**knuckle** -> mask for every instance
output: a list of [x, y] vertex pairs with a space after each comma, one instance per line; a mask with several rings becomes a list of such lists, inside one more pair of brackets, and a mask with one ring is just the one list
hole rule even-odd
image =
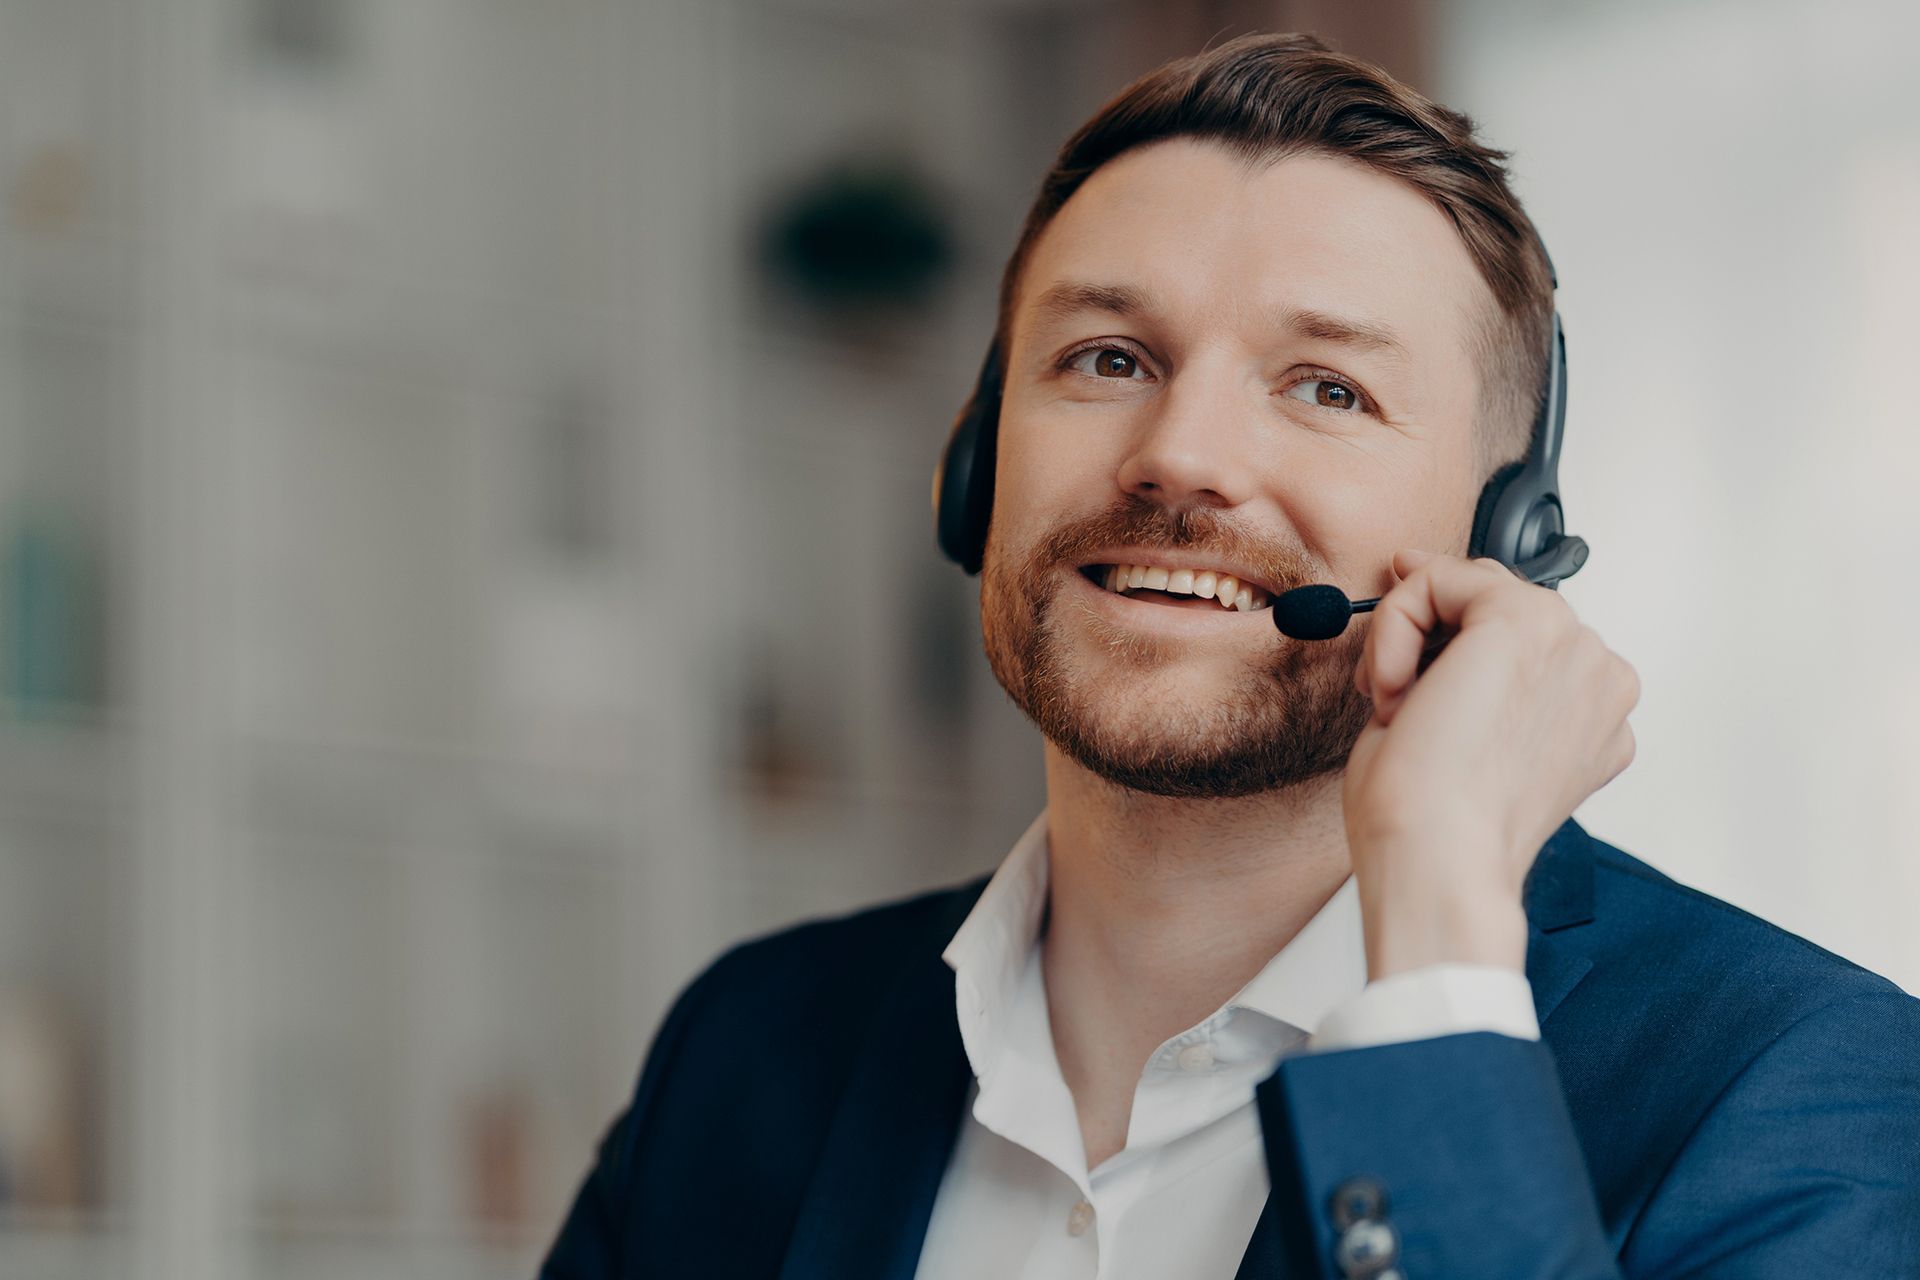
[[1491, 585], [1507, 585], [1516, 588], [1531, 587], [1535, 585], [1530, 582], [1515, 569], [1501, 561], [1490, 557], [1483, 557], [1472, 561], [1473, 565]]
[[1629, 710], [1638, 705], [1642, 692], [1642, 683], [1637, 671], [1632, 664], [1616, 656]]
[[1604, 775], [1600, 784], [1604, 786], [1616, 778], [1630, 766], [1636, 756], [1637, 746], [1632, 730], [1623, 723], [1620, 728], [1608, 741], [1600, 765]]
[[1603, 670], [1610, 666], [1614, 659], [1612, 651], [1594, 627], [1576, 621], [1574, 640], [1581, 657], [1590, 665]]

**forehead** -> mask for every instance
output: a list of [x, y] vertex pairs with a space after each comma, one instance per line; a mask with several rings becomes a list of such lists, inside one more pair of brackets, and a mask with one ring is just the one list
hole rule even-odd
[[1320, 153], [1301, 153], [1250, 164], [1216, 143], [1181, 137], [1125, 153], [1094, 172], [1041, 233], [1023, 270], [1013, 318], [1016, 346], [1035, 319], [1035, 301], [1063, 282], [1125, 283], [1152, 297], [1168, 319], [1191, 323], [1236, 325], [1290, 309], [1318, 311], [1390, 326], [1419, 363], [1469, 355], [1471, 321], [1494, 301], [1451, 221], [1426, 196], [1404, 182], [1345, 159]]

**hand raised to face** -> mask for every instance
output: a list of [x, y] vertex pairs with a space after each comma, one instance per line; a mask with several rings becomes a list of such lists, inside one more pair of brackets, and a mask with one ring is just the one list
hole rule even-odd
[[1353, 679], [1375, 706], [1349, 757], [1342, 793], [1348, 841], [1367, 921], [1369, 965], [1372, 978], [1443, 960], [1523, 966], [1526, 948], [1521, 889], [1538, 849], [1579, 804], [1630, 765], [1636, 747], [1627, 719], [1641, 692], [1637, 675], [1555, 591], [1525, 582], [1497, 561], [1401, 550], [1392, 559], [1398, 581], [1378, 605]]

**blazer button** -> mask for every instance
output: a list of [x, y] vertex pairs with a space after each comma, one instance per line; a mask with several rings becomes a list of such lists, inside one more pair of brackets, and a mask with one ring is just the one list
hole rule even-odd
[[1329, 1210], [1335, 1227], [1344, 1231], [1358, 1222], [1385, 1218], [1388, 1210], [1387, 1189], [1377, 1180], [1363, 1175], [1343, 1181], [1334, 1191], [1329, 1203]]
[[1374, 1219], [1364, 1219], [1356, 1222], [1345, 1230], [1335, 1247], [1335, 1260], [1347, 1280], [1381, 1280], [1397, 1260], [1398, 1254], [1397, 1232], [1388, 1222]]

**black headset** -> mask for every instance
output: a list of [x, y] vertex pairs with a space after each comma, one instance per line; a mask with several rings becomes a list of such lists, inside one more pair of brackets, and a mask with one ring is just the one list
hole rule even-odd
[[[1552, 318], [1547, 378], [1525, 459], [1503, 465], [1484, 485], [1476, 506], [1468, 555], [1493, 557], [1533, 583], [1554, 587], [1584, 564], [1588, 548], [1582, 539], [1566, 536], [1557, 476], [1566, 405], [1566, 354], [1561, 321], [1556, 308]], [[973, 575], [981, 568], [991, 514], [997, 434], [1004, 375], [997, 343], [991, 344], [972, 395], [959, 413], [933, 479], [932, 496], [938, 545], [945, 556]], [[1557, 292], [1557, 277], [1549, 257], [1547, 265], [1552, 286]]]

